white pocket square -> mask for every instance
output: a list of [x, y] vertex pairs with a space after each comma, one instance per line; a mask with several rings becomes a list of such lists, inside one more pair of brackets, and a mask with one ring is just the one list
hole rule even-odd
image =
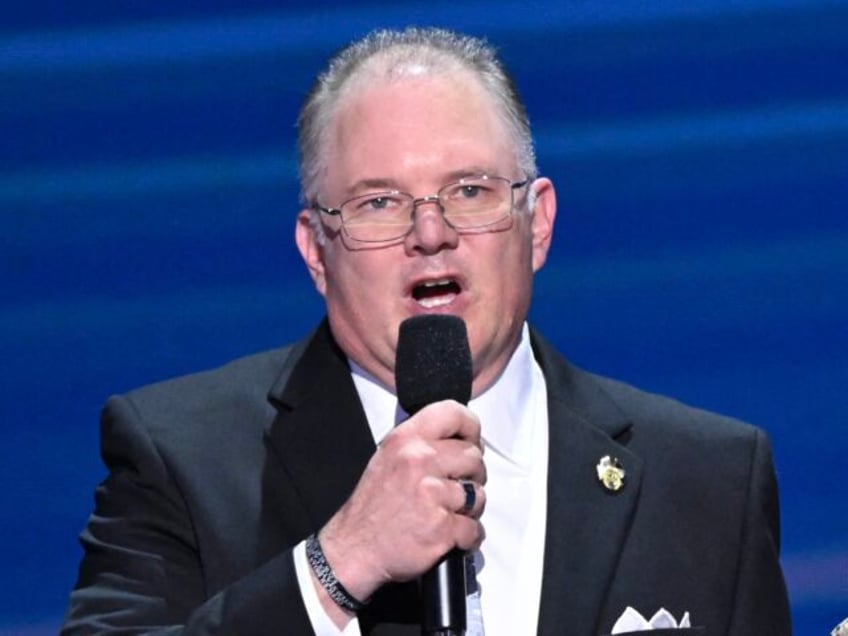
[[652, 616], [650, 620], [645, 619], [638, 611], [633, 608], [628, 606], [623, 613], [617, 620], [613, 626], [611, 634], [619, 634], [629, 632], [654, 630], [655, 629], [668, 629], [691, 628], [689, 613], [685, 612], [681, 619], [678, 623], [671, 613], [662, 607]]

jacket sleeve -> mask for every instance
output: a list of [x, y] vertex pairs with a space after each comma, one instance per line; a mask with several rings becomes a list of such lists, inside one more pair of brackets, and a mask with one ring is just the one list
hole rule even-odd
[[95, 492], [95, 508], [80, 538], [84, 555], [61, 634], [175, 634], [192, 635], [237, 634], [246, 636], [286, 632], [306, 635], [312, 632], [297, 582], [290, 549], [282, 552], [223, 589], [207, 590], [204, 565], [197, 542], [190, 510], [158, 449], [129, 398], [117, 397], [108, 402], [102, 419], [101, 452], [109, 474]]
[[747, 636], [751, 634], [769, 634], [775, 636], [787, 636], [791, 634], [790, 612], [786, 588], [779, 562], [780, 530], [778, 491], [771, 449], [766, 434], [757, 430], [748, 495], [748, 504], [736, 583], [735, 603], [728, 632], [729, 636]]

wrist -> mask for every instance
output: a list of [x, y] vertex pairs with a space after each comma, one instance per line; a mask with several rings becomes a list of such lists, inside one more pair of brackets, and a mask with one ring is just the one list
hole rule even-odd
[[305, 547], [307, 560], [316, 579], [329, 597], [336, 605], [342, 609], [355, 614], [362, 610], [368, 601], [361, 601], [349, 591], [337, 577], [324, 552], [316, 532], [306, 539]]

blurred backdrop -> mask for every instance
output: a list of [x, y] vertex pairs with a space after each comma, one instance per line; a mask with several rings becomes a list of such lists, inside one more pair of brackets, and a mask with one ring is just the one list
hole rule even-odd
[[216, 0], [155, 3], [106, 0], [22, 2], [0, 9], [0, 399], [2, 505], [0, 509], [0, 635], [56, 633], [81, 553], [76, 540], [92, 505], [92, 490], [104, 474], [97, 454], [99, 408], [109, 394], [297, 339], [323, 315], [292, 241], [293, 219], [299, 207], [294, 158], [294, 117], [314, 75], [334, 49], [377, 26], [442, 25], [489, 37], [510, 65], [529, 106], [543, 172], [557, 183], [560, 206], [554, 252], [537, 285], [533, 320], [575, 363], [763, 426], [773, 438], [782, 491], [783, 551], [797, 634], [823, 634], [848, 613], [848, 529], [845, 412], [848, 363], [848, 3], [822, 0], [568, 0], [560, 2], [394, 2]]

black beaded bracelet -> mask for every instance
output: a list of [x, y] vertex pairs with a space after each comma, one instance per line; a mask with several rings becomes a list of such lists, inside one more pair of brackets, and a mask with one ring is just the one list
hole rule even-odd
[[314, 533], [307, 538], [305, 546], [307, 559], [316, 577], [332, 600], [341, 607], [352, 612], [356, 613], [365, 607], [365, 603], [359, 601], [350, 594], [336, 577], [325, 557], [315, 532]]

